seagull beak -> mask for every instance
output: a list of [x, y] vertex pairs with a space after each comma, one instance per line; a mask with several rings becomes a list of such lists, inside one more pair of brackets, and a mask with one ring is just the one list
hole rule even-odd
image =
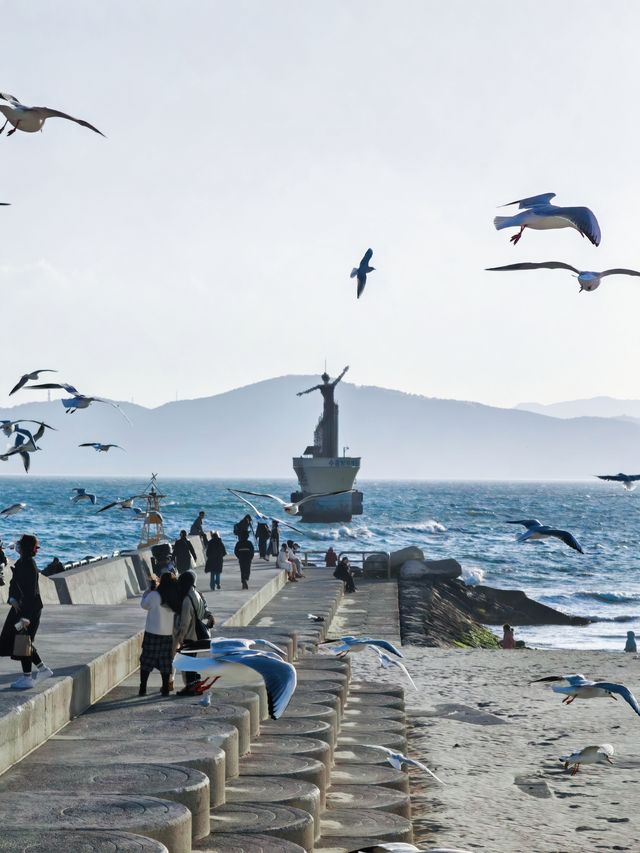
[[611, 757], [607, 755], [605, 757], [607, 762], [611, 765], [615, 764], [614, 763]]

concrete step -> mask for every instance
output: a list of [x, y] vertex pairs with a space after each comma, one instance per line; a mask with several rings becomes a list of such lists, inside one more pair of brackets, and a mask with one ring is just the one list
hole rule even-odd
[[[213, 836], [212, 840], [215, 844], [215, 833], [220, 832], [227, 834], [255, 834], [271, 836], [298, 844], [308, 853], [313, 853], [315, 841], [315, 833], [313, 819], [308, 812], [285, 805], [257, 805], [253, 803], [244, 803], [240, 804], [227, 804], [211, 810], [211, 828]], [[207, 850], [210, 841], [196, 842], [195, 850]], [[274, 848], [264, 848], [270, 851]]]
[[116, 830], [72, 830], [26, 829], [14, 830], [3, 828], [1, 841], [3, 853], [53, 853], [53, 851], [64, 851], [64, 853], [89, 853], [89, 851], [115, 853], [170, 853], [165, 845], [158, 841], [129, 833], [120, 832]]
[[253, 803], [262, 805], [279, 804], [291, 806], [307, 812], [313, 817], [315, 834], [319, 835], [321, 804], [321, 797], [320, 790], [316, 785], [297, 779], [280, 776], [269, 777], [265, 776], [241, 776], [234, 780], [230, 780], [226, 789], [226, 799], [228, 803], [240, 804], [245, 803]]
[[410, 798], [408, 793], [390, 788], [371, 784], [364, 784], [360, 785], [332, 785], [327, 795], [325, 818], [330, 819], [332, 809], [372, 809], [389, 812], [409, 818], [411, 813]]
[[336, 713], [339, 725], [342, 720], [342, 707], [339, 695], [327, 692], [322, 692], [310, 690], [296, 690], [287, 710], [291, 712], [290, 716], [295, 716], [295, 710], [302, 705], [315, 704], [324, 705], [333, 709]]
[[407, 750], [407, 741], [405, 733], [386, 733], [383, 731], [375, 731], [369, 732], [365, 730], [361, 732], [353, 732], [339, 736], [336, 746], [336, 751], [354, 746], [372, 744], [403, 751]]
[[320, 719], [307, 717], [300, 719], [293, 717], [287, 718], [283, 717], [277, 720], [267, 720], [261, 724], [261, 733], [268, 736], [295, 736], [316, 738], [327, 743], [333, 752], [335, 733], [330, 723]]
[[281, 776], [307, 782], [316, 785], [320, 791], [321, 806], [324, 807], [325, 797], [327, 786], [327, 773], [325, 765], [319, 760], [303, 755], [292, 755], [276, 752], [269, 753], [265, 752], [260, 754], [252, 754], [243, 758], [240, 763], [240, 776], [263, 777], [274, 777]]
[[173, 801], [150, 797], [102, 794], [85, 796], [75, 793], [61, 793], [49, 791], [45, 798], [41, 793], [23, 790], [18, 792], [7, 792], [0, 796], [0, 810], [2, 814], [3, 833], [7, 830], [22, 830], [25, 826], [32, 830], [117, 830], [149, 837], [162, 843], [173, 853], [190, 853], [192, 846], [191, 814], [186, 807]]
[[255, 740], [252, 744], [251, 752], [252, 756], [273, 753], [280, 753], [292, 756], [303, 756], [312, 758], [322, 762], [328, 775], [331, 771], [333, 763], [331, 747], [325, 742], [318, 739], [307, 737], [283, 736], [270, 736], [265, 735]]
[[31, 763], [28, 757], [0, 777], [0, 803], [5, 794], [18, 791], [42, 792], [61, 791], [89, 796], [106, 794], [135, 795], [171, 800], [188, 808], [192, 816], [192, 836], [195, 840], [209, 835], [210, 786], [208, 777], [199, 771], [184, 766], [163, 764], [127, 764], [123, 763], [84, 765], [70, 764], [41, 764]]
[[299, 845], [289, 841], [271, 836], [256, 834], [238, 834], [216, 833], [215, 835], [211, 835], [207, 841], [200, 842], [192, 849], [203, 853], [309, 853]]
[[331, 774], [331, 786], [354, 785], [362, 785], [383, 786], [409, 794], [409, 776], [405, 772], [397, 770], [386, 764], [361, 764], [342, 763], [334, 765]]
[[342, 809], [329, 809], [321, 820], [321, 837], [316, 847], [316, 853], [345, 853], [370, 845], [372, 841], [385, 842], [411, 842], [413, 837], [411, 822], [407, 818], [388, 812], [371, 809]]

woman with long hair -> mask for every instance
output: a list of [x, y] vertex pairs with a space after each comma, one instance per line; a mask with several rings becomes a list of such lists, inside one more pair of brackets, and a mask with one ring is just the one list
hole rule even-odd
[[[213, 616], [209, 611], [205, 600], [196, 588], [197, 575], [194, 570], [189, 570], [180, 576], [177, 581], [178, 599], [181, 603], [179, 608], [175, 626], [174, 637], [176, 649], [197, 649], [208, 645], [208, 639], [204, 638], [199, 635], [203, 630], [203, 625], [211, 626], [214, 621]], [[196, 672], [187, 672], [183, 674], [185, 685], [182, 690], [176, 692], [176, 695], [185, 696], [197, 695], [196, 684], [200, 679], [200, 674]]]
[[148, 679], [154, 667], [160, 671], [162, 682], [161, 695], [169, 695], [172, 689], [172, 665], [174, 650], [174, 622], [175, 614], [178, 610], [178, 600], [177, 581], [173, 573], [167, 571], [158, 579], [151, 575], [149, 587], [143, 594], [140, 605], [147, 613], [140, 662], [140, 681], [139, 696], [146, 695]]
[[206, 561], [204, 571], [210, 575], [210, 590], [221, 589], [220, 583], [223, 566], [223, 559], [227, 552], [224, 544], [218, 532], [211, 532], [206, 551]]
[[[15, 689], [29, 689], [36, 683], [53, 675], [52, 670], [43, 663], [33, 642], [39, 626], [43, 605], [39, 590], [39, 573], [34, 559], [40, 546], [35, 535], [24, 534], [15, 546], [20, 555], [13, 567], [13, 573], [8, 592], [8, 602], [11, 606], [0, 635], [0, 656], [7, 656], [20, 661], [23, 675], [10, 685]], [[28, 636], [32, 642], [28, 655], [21, 655], [14, 653], [17, 634]], [[36, 672], [32, 674], [32, 668], [35, 663]]]

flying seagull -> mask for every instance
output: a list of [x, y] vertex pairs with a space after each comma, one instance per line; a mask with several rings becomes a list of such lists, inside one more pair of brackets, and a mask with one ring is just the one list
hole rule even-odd
[[91, 403], [96, 402], [104, 403], [110, 405], [118, 410], [129, 423], [132, 423], [126, 414], [117, 403], [107, 399], [93, 396], [87, 396], [80, 393], [73, 385], [66, 383], [42, 383], [26, 386], [27, 389], [61, 389], [74, 396], [61, 400], [63, 406], [68, 414], [73, 413], [78, 409], [87, 409]]
[[45, 107], [28, 107], [20, 103], [17, 98], [11, 95], [0, 93], [0, 99], [10, 102], [6, 104], [0, 104], [0, 111], [6, 119], [5, 123], [0, 130], [0, 135], [8, 123], [12, 125], [12, 130], [8, 131], [7, 136], [10, 136], [18, 130], [31, 133], [42, 130], [44, 123], [48, 118], [57, 117], [70, 120], [103, 136], [105, 135], [95, 127], [86, 121], [57, 110]]
[[431, 848], [419, 848], [412, 844], [405, 842], [381, 842], [365, 847], [359, 847], [349, 851], [349, 853], [471, 853], [471, 851], [458, 848], [443, 847]]
[[112, 448], [116, 448], [124, 450], [121, 446], [114, 444], [105, 444], [98, 442], [89, 442], [87, 443], [82, 443], [77, 446], [82, 447], [90, 447], [94, 448], [98, 452], [108, 452]]
[[0, 455], [0, 461], [7, 461], [10, 456], [18, 454], [21, 457], [26, 474], [30, 468], [30, 454], [40, 450], [36, 443], [44, 434], [47, 425], [41, 422], [38, 430], [33, 434], [25, 428], [17, 427], [14, 430], [16, 437], [14, 445], [4, 453]]
[[404, 657], [403, 653], [391, 643], [383, 639], [378, 639], [367, 637], [357, 637], [350, 635], [330, 640], [325, 640], [322, 644], [331, 644], [338, 643], [339, 645], [332, 646], [331, 651], [339, 657], [343, 657], [352, 652], [360, 652], [370, 647], [377, 647], [398, 657]]
[[505, 523], [522, 525], [527, 528], [526, 532], [518, 535], [518, 542], [524, 542], [530, 539], [542, 539], [552, 537], [559, 539], [571, 548], [583, 554], [583, 549], [575, 538], [570, 532], [543, 525], [537, 520], [533, 519], [521, 520], [508, 521]]
[[120, 499], [112, 502], [100, 508], [97, 513], [103, 512], [117, 506], [122, 509], [134, 509], [134, 501], [139, 498], [146, 497], [141, 495], [136, 495], [125, 499]]
[[357, 297], [359, 299], [366, 285], [367, 278], [367, 274], [376, 269], [369, 265], [373, 252], [373, 251], [370, 247], [365, 253], [358, 267], [351, 269], [350, 278], [357, 277]]
[[296, 502], [287, 502], [277, 496], [267, 493], [255, 493], [251, 491], [241, 490], [235, 490], [228, 487], [228, 491], [239, 497], [241, 495], [248, 495], [266, 498], [273, 500], [279, 503], [286, 514], [296, 517], [299, 513], [299, 508], [307, 502], [318, 498], [338, 495], [350, 493], [355, 490], [349, 489], [323, 493], [318, 493], [307, 496]]
[[522, 212], [511, 216], [495, 216], [494, 221], [495, 230], [500, 230], [511, 227], [519, 227], [520, 231], [511, 237], [510, 241], [515, 245], [520, 239], [525, 228], [537, 230], [557, 229], [569, 227], [576, 229], [582, 236], [586, 236], [593, 245], [598, 246], [601, 240], [601, 234], [598, 222], [592, 211], [586, 207], [562, 207], [550, 204], [551, 199], [555, 198], [556, 193], [546, 193], [514, 201], [502, 206], [517, 205]]
[[97, 499], [95, 493], [88, 493], [85, 488], [78, 487], [71, 490], [76, 494], [69, 499], [75, 504], [85, 500], [89, 501], [93, 505], [95, 505]]
[[621, 275], [640, 276], [640, 272], [634, 270], [623, 268], [613, 268], [600, 272], [579, 270], [571, 265], [562, 262], [554, 261], [535, 263], [531, 262], [511, 264], [492, 268], [487, 268], [486, 271], [511, 271], [541, 269], [564, 269], [569, 270], [577, 274], [577, 278], [580, 285], [580, 291], [593, 292], [598, 288], [603, 277], [611, 275]]
[[636, 481], [640, 480], [640, 475], [633, 475], [625, 474], [620, 472], [616, 475], [596, 475], [597, 478], [607, 481], [620, 482], [626, 490], [632, 491], [636, 486]]
[[606, 744], [587, 746], [578, 751], [565, 756], [561, 756], [559, 760], [563, 762], [566, 770], [572, 765], [571, 775], [574, 776], [579, 771], [581, 764], [586, 764], [607, 763], [612, 765], [613, 761], [611, 757], [614, 753], [613, 745]]
[[20, 379], [9, 393], [9, 397], [22, 388], [28, 381], [36, 381], [40, 378], [40, 374], [46, 372], [57, 372], [56, 370], [50, 369], [39, 369], [22, 375]]
[[233, 638], [217, 637], [210, 640], [210, 648], [212, 653], [216, 653], [224, 651], [230, 651], [242, 649], [256, 649], [262, 651], [274, 653], [282, 658], [286, 658], [286, 653], [279, 647], [273, 643], [265, 639], [257, 638]]
[[[268, 516], [259, 511], [255, 505], [242, 496], [238, 491], [228, 488], [227, 490], [229, 491], [246, 504], [253, 510], [257, 517], [264, 521], [275, 521], [299, 533], [303, 534], [303, 531], [286, 521]], [[244, 492], [248, 495], [253, 493]]]
[[397, 770], [402, 770], [404, 765], [414, 766], [426, 772], [439, 782], [444, 785], [445, 783], [425, 765], [420, 762], [413, 759], [409, 758], [400, 752], [382, 746], [370, 744], [366, 744], [367, 747], [379, 750], [386, 754], [388, 763]]
[[16, 503], [7, 507], [0, 511], [0, 516], [6, 517], [17, 514], [22, 511], [27, 507], [26, 503]]
[[530, 683], [543, 683], [566, 682], [566, 685], [551, 687], [554, 692], [564, 695], [563, 704], [569, 705], [578, 698], [585, 699], [610, 697], [617, 700], [618, 694], [628, 703], [636, 714], [640, 715], [640, 706], [635, 697], [628, 688], [621, 684], [602, 681], [595, 682], [587, 679], [581, 674], [560, 675], [549, 676], [534, 680]]
[[191, 654], [177, 653], [174, 658], [173, 665], [176, 670], [184, 672], [212, 673], [208, 687], [220, 679], [228, 684], [250, 684], [257, 676], [264, 682], [267, 692], [269, 715], [276, 720], [284, 713], [295, 690], [297, 681], [295, 668], [276, 654], [249, 648], [239, 648], [214, 651], [212, 646], [211, 652], [203, 657]]
[[378, 655], [380, 666], [386, 669], [392, 668], [396, 668], [401, 670], [407, 678], [413, 688], [415, 691], [419, 690], [406, 667], [401, 661], [391, 657], [376, 646], [370, 646], [375, 650]]

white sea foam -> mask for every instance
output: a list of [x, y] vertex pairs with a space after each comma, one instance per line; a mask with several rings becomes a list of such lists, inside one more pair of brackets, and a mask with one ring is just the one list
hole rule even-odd
[[462, 570], [461, 579], [468, 585], [482, 584], [485, 579], [485, 571], [478, 567], [474, 566], [465, 566]]
[[446, 526], [434, 519], [429, 519], [423, 522], [410, 523], [401, 525], [401, 529], [405, 531], [412, 531], [426, 533], [442, 533], [447, 531]]

